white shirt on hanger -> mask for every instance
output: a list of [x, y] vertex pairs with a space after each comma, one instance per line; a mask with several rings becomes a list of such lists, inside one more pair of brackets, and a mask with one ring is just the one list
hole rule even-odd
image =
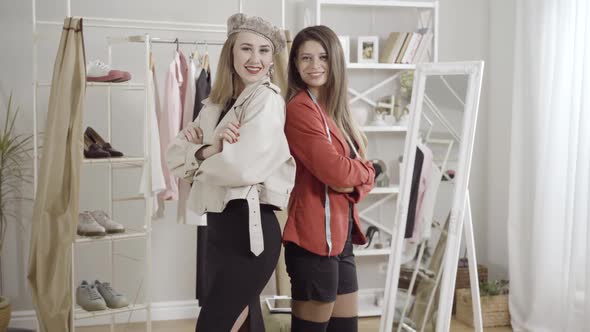
[[[150, 77], [148, 77], [148, 114], [150, 123], [149, 126], [150, 134], [149, 149], [149, 157], [151, 165], [151, 173], [145, 167], [143, 168], [139, 192], [146, 197], [154, 196], [151, 214], [155, 214], [158, 209], [158, 203], [157, 194], [166, 189], [166, 185], [163, 173], [162, 166], [160, 138], [159, 130], [158, 115], [161, 110], [161, 106], [158, 91], [157, 81], [154, 67], [152, 67]], [[147, 184], [151, 181], [151, 187]]]

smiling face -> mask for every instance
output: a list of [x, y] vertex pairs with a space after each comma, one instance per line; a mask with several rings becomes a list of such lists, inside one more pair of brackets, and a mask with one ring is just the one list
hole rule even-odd
[[273, 51], [271, 42], [267, 39], [254, 33], [246, 32], [239, 32], [233, 48], [233, 66], [235, 71], [238, 75], [243, 83], [246, 85], [256, 82], [266, 76], [272, 64]]
[[308, 40], [301, 45], [298, 52], [296, 64], [299, 75], [308, 88], [315, 96], [319, 96], [321, 88], [325, 85], [328, 80], [330, 66], [327, 52], [321, 44], [314, 40]]

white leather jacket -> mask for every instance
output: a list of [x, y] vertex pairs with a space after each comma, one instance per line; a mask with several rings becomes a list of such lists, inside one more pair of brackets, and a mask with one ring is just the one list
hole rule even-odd
[[229, 201], [235, 199], [248, 199], [250, 213], [250, 240], [252, 252], [257, 255], [263, 250], [262, 230], [260, 220], [260, 203], [269, 204], [281, 209], [287, 207], [295, 176], [295, 161], [291, 155], [284, 131], [285, 119], [285, 103], [280, 94], [280, 89], [266, 78], [245, 88], [224, 118], [219, 123], [219, 127], [237, 119], [240, 123], [240, 137], [236, 143], [230, 144], [223, 141], [223, 151], [203, 161], [196, 160], [195, 153], [201, 148], [213, 142], [214, 134], [223, 106], [210, 103], [207, 99], [203, 101], [204, 106], [196, 120], [189, 125], [201, 128], [204, 135], [202, 144], [194, 144], [187, 141], [181, 132], [168, 148], [166, 157], [168, 166], [171, 172], [182, 179], [193, 183], [188, 200], [188, 207], [201, 215], [207, 212], [222, 212]]

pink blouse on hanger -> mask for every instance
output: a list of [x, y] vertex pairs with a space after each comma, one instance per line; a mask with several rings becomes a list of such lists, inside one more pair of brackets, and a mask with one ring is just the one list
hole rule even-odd
[[[168, 146], [180, 131], [182, 124], [185, 95], [188, 83], [186, 79], [188, 72], [188, 68], [186, 58], [180, 51], [176, 51], [174, 59], [169, 66], [169, 69], [166, 75], [166, 80], [164, 90], [164, 98], [163, 109], [159, 116], [159, 127], [161, 143], [161, 155], [164, 156]], [[162, 157], [162, 167], [167, 189], [158, 194], [159, 200], [178, 200], [178, 178], [171, 173], [164, 159]]]

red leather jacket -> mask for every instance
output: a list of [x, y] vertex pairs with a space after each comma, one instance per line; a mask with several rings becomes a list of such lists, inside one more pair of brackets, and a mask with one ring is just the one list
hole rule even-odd
[[[288, 217], [283, 236], [283, 242], [292, 242], [318, 255], [329, 256], [339, 255], [342, 251], [346, 240], [349, 221], [349, 202], [356, 203], [363, 199], [373, 188], [375, 171], [369, 161], [350, 158], [350, 149], [345, 137], [331, 119], [324, 113], [332, 138], [332, 143], [328, 138], [320, 110], [305, 91], [301, 91], [288, 102], [285, 131], [291, 152], [296, 161], [296, 177], [289, 204]], [[325, 185], [342, 188], [354, 187], [354, 192], [350, 194], [343, 194], [330, 189], [329, 193], [331, 217], [330, 224], [332, 251], [328, 250], [325, 225]], [[365, 244], [366, 240], [359, 223], [359, 218], [356, 204], [352, 204], [354, 220], [352, 232], [352, 241], [356, 244]]]

